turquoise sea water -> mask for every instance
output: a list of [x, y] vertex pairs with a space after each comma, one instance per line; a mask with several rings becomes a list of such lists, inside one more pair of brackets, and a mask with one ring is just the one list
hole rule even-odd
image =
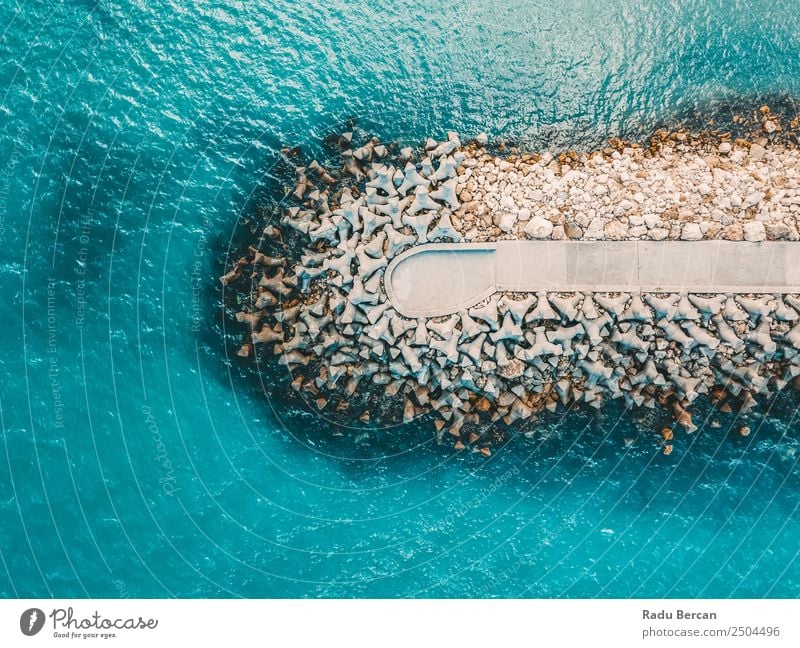
[[[734, 432], [743, 422], [698, 409], [701, 432], [677, 438], [672, 456], [662, 456], [652, 435], [664, 422], [652, 414], [629, 413], [617, 406], [558, 415], [536, 424], [536, 440], [517, 437], [486, 461], [431, 442], [430, 424], [378, 431], [340, 430], [300, 404], [277, 401], [226, 351], [216, 278], [236, 225], [275, 189], [271, 176], [277, 147], [301, 143], [313, 151], [333, 126], [351, 115], [382, 138], [415, 141], [451, 130], [518, 139], [540, 148], [589, 147], [612, 135], [640, 135], [662, 121], [717, 102], [800, 96], [800, 24], [793, 0], [571, 0], [556, 3], [463, 1], [165, 2], [29, 2], [0, 2], [0, 467], [0, 596], [251, 596], [564, 596], [797, 596], [800, 592], [800, 538], [797, 399], [787, 397], [747, 419], [755, 433], [744, 439]], [[286, 375], [262, 375], [268, 392]]]

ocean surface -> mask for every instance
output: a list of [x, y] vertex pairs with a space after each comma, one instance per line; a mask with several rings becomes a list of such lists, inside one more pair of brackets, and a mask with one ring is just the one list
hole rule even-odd
[[[230, 244], [242, 239], [242, 225], [281, 188], [273, 173], [280, 145], [301, 145], [313, 154], [326, 134], [350, 117], [382, 139], [414, 142], [455, 129], [467, 137], [482, 131], [540, 149], [589, 148], [612, 136], [645, 134], [661, 123], [731, 105], [754, 105], [768, 97], [800, 98], [800, 21], [795, 0], [569, 0], [553, 3], [507, 0], [173, 2], [7, 0], [0, 5], [0, 595], [7, 597], [745, 597], [800, 596], [800, 439], [796, 396], [788, 396], [742, 419], [697, 407], [698, 433], [677, 435], [673, 455], [662, 456], [655, 435], [665, 421], [656, 413], [627, 412], [619, 405], [556, 414], [532, 424], [533, 439], [516, 434], [488, 460], [434, 443], [429, 422], [378, 430], [339, 428], [304, 404], [270, 396], [288, 377], [279, 371], [256, 377], [232, 353], [233, 336], [221, 314], [217, 279]], [[736, 432], [745, 422], [754, 429], [746, 439]]]

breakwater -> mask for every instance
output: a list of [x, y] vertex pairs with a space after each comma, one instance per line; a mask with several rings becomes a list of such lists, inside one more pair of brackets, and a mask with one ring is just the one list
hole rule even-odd
[[[675, 431], [694, 432], [690, 406], [701, 395], [707, 395], [722, 411], [745, 411], [793, 383], [800, 372], [800, 298], [794, 294], [682, 290], [552, 291], [494, 291], [484, 299], [449, 315], [406, 317], [393, 303], [384, 279], [392, 259], [421, 244], [527, 240], [548, 241], [682, 241], [684, 245], [715, 240], [767, 247], [780, 240], [782, 248], [800, 239], [800, 157], [779, 118], [764, 109], [760, 136], [751, 140], [693, 137], [683, 132], [658, 134], [647, 146], [619, 142], [594, 153], [530, 154], [489, 152], [484, 134], [464, 144], [454, 132], [441, 141], [430, 139], [419, 148], [387, 146], [374, 139], [355, 144], [352, 132], [340, 136], [341, 164], [327, 168], [315, 161], [297, 163], [295, 183], [277, 220], [266, 225], [259, 240], [220, 277], [227, 294], [237, 296], [232, 314], [245, 330], [239, 356], [274, 360], [288, 368], [293, 387], [312, 395], [315, 408], [342, 412], [366, 422], [375, 417], [375, 407], [348, 412], [357, 394], [402, 404], [398, 417], [405, 421], [429, 412], [440, 440], [450, 435], [457, 450], [469, 447], [488, 456], [496, 436], [485, 434], [488, 421], [527, 422], [539, 412], [582, 403], [598, 408], [608, 399], [623, 399], [631, 407], [664, 408], [675, 423], [662, 431], [665, 454]], [[464, 264], [461, 281], [480, 281], [477, 265]], [[423, 273], [407, 286], [410, 291], [427, 280]]]

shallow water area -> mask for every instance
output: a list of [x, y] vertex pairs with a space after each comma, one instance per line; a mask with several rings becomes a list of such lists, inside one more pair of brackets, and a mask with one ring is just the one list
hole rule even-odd
[[[746, 420], [696, 413], [699, 432], [676, 440], [674, 454], [665, 457], [653, 440], [663, 421], [615, 406], [544, 417], [529, 440], [519, 433], [488, 459], [436, 445], [428, 422], [385, 429], [327, 421], [300, 397], [283, 401], [285, 373], [260, 372], [261, 384], [225, 344], [234, 340], [220, 313], [218, 279], [230, 240], [240, 240], [259, 204], [283, 194], [275, 164], [280, 146], [299, 144], [322, 155], [324, 135], [350, 116], [385, 141], [414, 142], [452, 130], [471, 135], [482, 131], [540, 149], [589, 149], [615, 135], [637, 136], [672, 118], [742, 97], [747, 106], [772, 96], [800, 97], [797, 6], [791, 2], [681, 2], [664, 5], [631, 0], [543, 8], [527, 3], [373, 2], [205, 4], [7, 3], [0, 6], [0, 90], [0, 301], [4, 326], [0, 346], [0, 595], [25, 597], [298, 596], [796, 596], [800, 586], [796, 399], [787, 395]], [[737, 433], [745, 422], [754, 431], [746, 438]]]

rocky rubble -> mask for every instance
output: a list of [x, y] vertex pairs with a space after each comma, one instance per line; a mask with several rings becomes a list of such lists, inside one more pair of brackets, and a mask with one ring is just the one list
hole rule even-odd
[[758, 145], [724, 143], [712, 150], [694, 150], [672, 143], [661, 148], [657, 156], [642, 147], [626, 146], [610, 153], [581, 154], [566, 162], [550, 154], [521, 156], [510, 159], [475, 150], [466, 158], [456, 187], [461, 203], [452, 220], [467, 241], [481, 241], [511, 238], [597, 240], [684, 240], [721, 239], [734, 241], [799, 240], [798, 223], [800, 216], [800, 151], [794, 148], [764, 148]]
[[[356, 147], [349, 132], [338, 140], [343, 150], [341, 170], [326, 169], [316, 161], [296, 168], [296, 182], [279, 222], [266, 226], [261, 240], [220, 279], [228, 294], [236, 294], [236, 319], [246, 330], [239, 356], [274, 357], [291, 371], [294, 388], [314, 394], [316, 408], [346, 410], [352, 395], [367, 390], [379, 398], [402, 399], [404, 422], [429, 412], [440, 440], [448, 432], [458, 450], [468, 447], [489, 456], [493, 439], [485, 433], [487, 421], [529, 421], [540, 411], [580, 403], [599, 408], [607, 398], [621, 398], [631, 407], [665, 408], [672, 414], [677, 427], [692, 433], [691, 403], [705, 394], [724, 411], [751, 409], [759, 396], [772, 395], [800, 375], [800, 298], [789, 295], [578, 294], [497, 294], [475, 307], [450, 317], [410, 320], [396, 313], [381, 281], [388, 262], [406, 248], [432, 241], [483, 241], [510, 238], [569, 239], [797, 240], [800, 211], [800, 156], [795, 148], [726, 141], [701, 149], [668, 138], [656, 148], [622, 144], [593, 154], [497, 156], [487, 152], [484, 134], [464, 146], [455, 132], [442, 141], [428, 140], [420, 151], [405, 147], [397, 152], [373, 139]], [[369, 410], [351, 415], [369, 421]]]

